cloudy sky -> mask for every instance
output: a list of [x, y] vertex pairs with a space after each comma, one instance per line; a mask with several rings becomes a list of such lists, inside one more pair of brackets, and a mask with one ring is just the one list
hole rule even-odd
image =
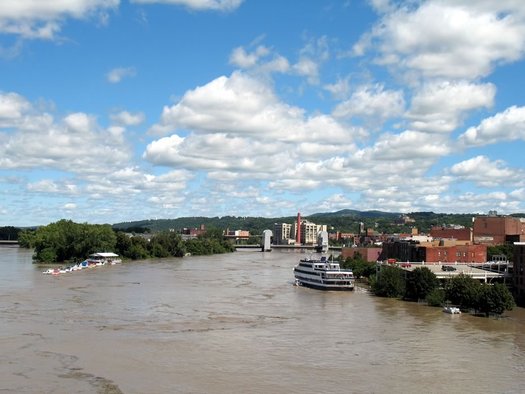
[[450, 213], [525, 212], [525, 2], [521, 0], [406, 0], [309, 0], [70, 0], [56, 1], [6, 0], [0, 1], [0, 225], [23, 226], [45, 224], [64, 218], [79, 222], [100, 223], [189, 216], [287, 216], [350, 209], [402, 212], [427, 211]]

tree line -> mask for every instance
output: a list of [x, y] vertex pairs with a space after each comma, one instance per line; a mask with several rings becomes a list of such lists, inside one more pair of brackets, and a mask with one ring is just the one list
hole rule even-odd
[[18, 239], [18, 235], [22, 230], [18, 228], [11, 226], [3, 226], [5, 227], [0, 227], [0, 240], [6, 240], [13, 241]]
[[442, 285], [433, 272], [426, 267], [419, 267], [411, 271], [406, 271], [394, 266], [382, 266], [371, 282], [371, 289], [377, 296], [401, 298], [414, 301], [425, 300], [429, 305], [438, 306], [449, 304], [456, 305], [462, 310], [472, 310], [476, 313], [481, 313], [487, 316], [494, 314], [500, 315], [507, 310], [512, 310], [515, 305], [514, 298], [506, 285], [499, 283], [491, 284], [481, 283], [467, 275], [461, 274], [445, 281]]
[[467, 275], [461, 274], [445, 281], [441, 282], [431, 270], [426, 267], [418, 267], [411, 271], [407, 271], [395, 266], [378, 266], [374, 263], [368, 263], [357, 253], [356, 255], [341, 262], [341, 267], [351, 269], [357, 279], [364, 278], [368, 279], [372, 291], [376, 296], [398, 298], [409, 301], [425, 301], [432, 306], [440, 306], [448, 304], [457, 305], [460, 309], [469, 311], [473, 310], [477, 313], [481, 313], [487, 316], [491, 314], [501, 315], [504, 311], [513, 309], [515, 305], [515, 300], [506, 285], [500, 283], [490, 284], [483, 284]]
[[195, 239], [183, 240], [180, 234], [168, 231], [159, 232], [147, 239], [139, 235], [130, 235], [121, 231], [114, 231], [110, 225], [101, 225], [84, 223], [80, 224], [69, 220], [62, 220], [34, 230], [23, 230], [18, 235], [18, 240], [21, 247], [34, 248], [34, 260], [38, 262], [51, 263], [73, 262], [83, 260], [92, 253], [101, 252], [114, 252], [125, 258], [134, 259], [142, 259], [156, 257], [181, 257], [187, 254], [200, 255], [233, 252], [236, 248], [228, 241], [223, 239], [222, 232], [217, 229], [210, 229], [203, 235]]
[[[318, 213], [310, 215], [304, 215], [303, 218], [318, 224], [326, 224], [330, 230], [344, 232], [357, 233], [359, 229], [359, 223], [363, 222], [366, 228], [372, 228], [381, 233], [389, 233], [410, 232], [412, 227], [417, 227], [420, 232], [429, 232], [432, 226], [456, 224], [468, 227], [472, 226], [472, 217], [476, 214], [449, 214], [429, 212], [415, 212], [407, 214], [416, 222], [403, 224], [398, 222], [401, 213], [394, 213], [375, 211], [342, 210], [337, 212], [325, 213]], [[128, 228], [146, 228], [154, 232], [172, 229], [195, 228], [203, 224], [210, 227], [248, 230], [251, 234], [260, 235], [266, 229], [273, 229], [275, 223], [292, 223], [296, 222], [296, 216], [278, 217], [270, 218], [242, 216], [224, 216], [220, 217], [184, 217], [172, 219], [161, 219], [116, 223], [112, 226], [119, 231]]]

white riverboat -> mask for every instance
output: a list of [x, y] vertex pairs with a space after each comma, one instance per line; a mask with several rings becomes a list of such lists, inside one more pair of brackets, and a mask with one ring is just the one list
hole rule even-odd
[[323, 290], [354, 290], [354, 276], [352, 271], [341, 269], [339, 263], [327, 260], [324, 256], [319, 259], [313, 259], [309, 258], [301, 259], [299, 263], [294, 268], [294, 274], [297, 285]]
[[90, 265], [94, 265], [98, 266], [103, 265], [110, 264], [112, 265], [121, 263], [122, 261], [117, 254], [113, 253], [101, 252], [97, 253], [95, 253], [90, 255], [87, 260], [89, 266]]

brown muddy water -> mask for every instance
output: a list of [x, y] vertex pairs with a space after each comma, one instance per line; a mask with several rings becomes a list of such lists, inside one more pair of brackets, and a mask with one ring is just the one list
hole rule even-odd
[[55, 277], [41, 274], [42, 268], [31, 264], [31, 251], [10, 247], [1, 247], [0, 255], [0, 392], [15, 393], [522, 393], [525, 389], [525, 310], [517, 308], [501, 319], [489, 319], [463, 315], [449, 315], [436, 308], [394, 300], [377, 298], [362, 290], [351, 292], [324, 292], [294, 286], [292, 268], [303, 255], [296, 252], [274, 251], [270, 253], [251, 251], [217, 256], [141, 261], [80, 271]]

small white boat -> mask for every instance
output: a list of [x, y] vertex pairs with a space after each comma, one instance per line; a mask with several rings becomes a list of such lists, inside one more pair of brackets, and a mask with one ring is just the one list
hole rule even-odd
[[443, 312], [451, 314], [461, 314], [461, 309], [460, 311], [459, 307], [451, 306], [444, 306], [443, 311]]

